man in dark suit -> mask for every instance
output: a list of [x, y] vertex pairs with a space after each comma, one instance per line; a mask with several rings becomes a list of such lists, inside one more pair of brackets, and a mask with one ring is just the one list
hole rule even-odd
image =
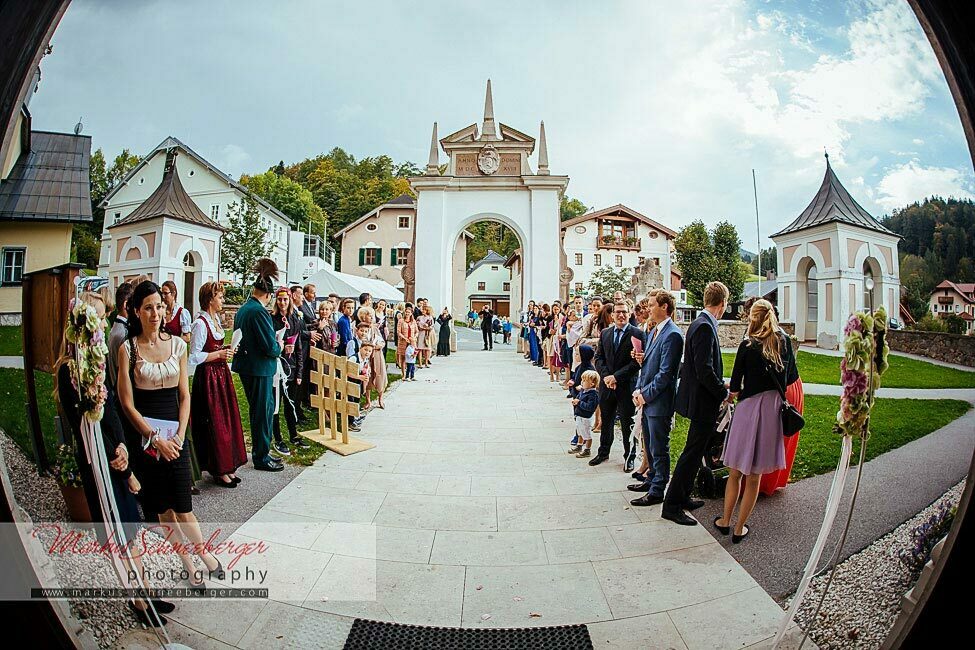
[[676, 411], [690, 420], [687, 442], [675, 467], [671, 483], [663, 503], [662, 517], [678, 524], [692, 526], [698, 523], [683, 510], [692, 510], [703, 505], [703, 501], [691, 499], [691, 491], [709, 441], [714, 433], [720, 404], [728, 398], [729, 392], [723, 378], [723, 366], [718, 334], [718, 320], [725, 311], [729, 295], [728, 287], [717, 281], [708, 284], [704, 291], [704, 309], [688, 329], [684, 351], [684, 356], [676, 398]]
[[649, 316], [656, 325], [650, 330], [646, 353], [636, 355], [638, 361], [642, 361], [642, 366], [633, 395], [634, 402], [641, 410], [644, 447], [649, 467], [644, 481], [627, 487], [632, 491], [649, 493], [630, 502], [635, 506], [648, 506], [662, 503], [670, 474], [670, 456], [669, 445], [674, 413], [678, 374], [684, 341], [682, 333], [672, 320], [676, 304], [673, 295], [666, 291], [660, 291], [649, 299]]
[[483, 350], [493, 350], [493, 338], [492, 334], [493, 330], [493, 326], [494, 314], [489, 305], [485, 305], [480, 312], [482, 336], [484, 345]]
[[634, 407], [632, 395], [634, 383], [640, 367], [631, 354], [634, 349], [632, 339], [644, 340], [643, 332], [629, 323], [629, 310], [625, 302], [618, 301], [614, 305], [613, 324], [602, 331], [598, 349], [595, 356], [595, 366], [602, 379], [600, 386], [600, 413], [601, 421], [600, 444], [597, 454], [588, 463], [593, 467], [608, 459], [613, 440], [616, 415], [620, 417], [624, 448], [624, 471], [632, 472], [636, 447], [630, 444]]

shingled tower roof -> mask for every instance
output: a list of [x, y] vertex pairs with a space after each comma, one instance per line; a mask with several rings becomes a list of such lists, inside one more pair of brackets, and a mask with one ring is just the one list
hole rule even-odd
[[161, 217], [166, 217], [222, 231], [226, 230], [200, 209], [183, 188], [177, 172], [176, 163], [177, 149], [174, 147], [167, 150], [165, 167], [161, 183], [153, 193], [129, 215], [109, 227], [112, 228]]
[[896, 235], [872, 216], [855, 201], [836, 176], [832, 169], [826, 153], [826, 171], [821, 187], [811, 202], [793, 222], [782, 230], [772, 235], [772, 237], [794, 232], [833, 222], [841, 222], [889, 235]]

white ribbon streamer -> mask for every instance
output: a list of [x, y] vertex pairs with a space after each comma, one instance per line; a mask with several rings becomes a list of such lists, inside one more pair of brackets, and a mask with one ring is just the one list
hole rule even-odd
[[852, 446], [852, 436], [847, 435], [842, 438], [841, 452], [828, 497], [822, 526], [806, 566], [798, 588], [787, 613], [783, 618], [773, 644], [773, 650], [778, 648], [794, 618], [800, 604], [819, 563], [834, 522], [843, 494], [848, 473]]

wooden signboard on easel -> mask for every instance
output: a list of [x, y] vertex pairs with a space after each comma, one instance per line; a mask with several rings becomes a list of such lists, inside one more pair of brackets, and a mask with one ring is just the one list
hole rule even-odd
[[310, 396], [311, 405], [318, 410], [319, 427], [300, 434], [344, 456], [373, 448], [373, 444], [350, 437], [348, 429], [348, 418], [359, 416], [359, 400], [362, 388], [359, 382], [348, 379], [358, 375], [358, 365], [347, 358], [328, 353], [313, 347], [310, 351], [310, 358], [315, 361], [315, 366], [311, 372], [310, 383], [317, 388], [317, 393]]

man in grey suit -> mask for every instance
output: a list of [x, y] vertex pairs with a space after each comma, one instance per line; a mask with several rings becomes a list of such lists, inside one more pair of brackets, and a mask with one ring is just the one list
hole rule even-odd
[[650, 319], [657, 324], [649, 334], [646, 352], [636, 355], [642, 367], [632, 396], [637, 407], [642, 407], [642, 422], [644, 449], [651, 458], [644, 482], [627, 486], [629, 490], [648, 493], [630, 502], [635, 506], [648, 506], [662, 503], [670, 472], [669, 438], [674, 418], [677, 381], [684, 341], [681, 331], [673, 322], [672, 318], [676, 305], [673, 295], [666, 291], [661, 291], [650, 298]]

